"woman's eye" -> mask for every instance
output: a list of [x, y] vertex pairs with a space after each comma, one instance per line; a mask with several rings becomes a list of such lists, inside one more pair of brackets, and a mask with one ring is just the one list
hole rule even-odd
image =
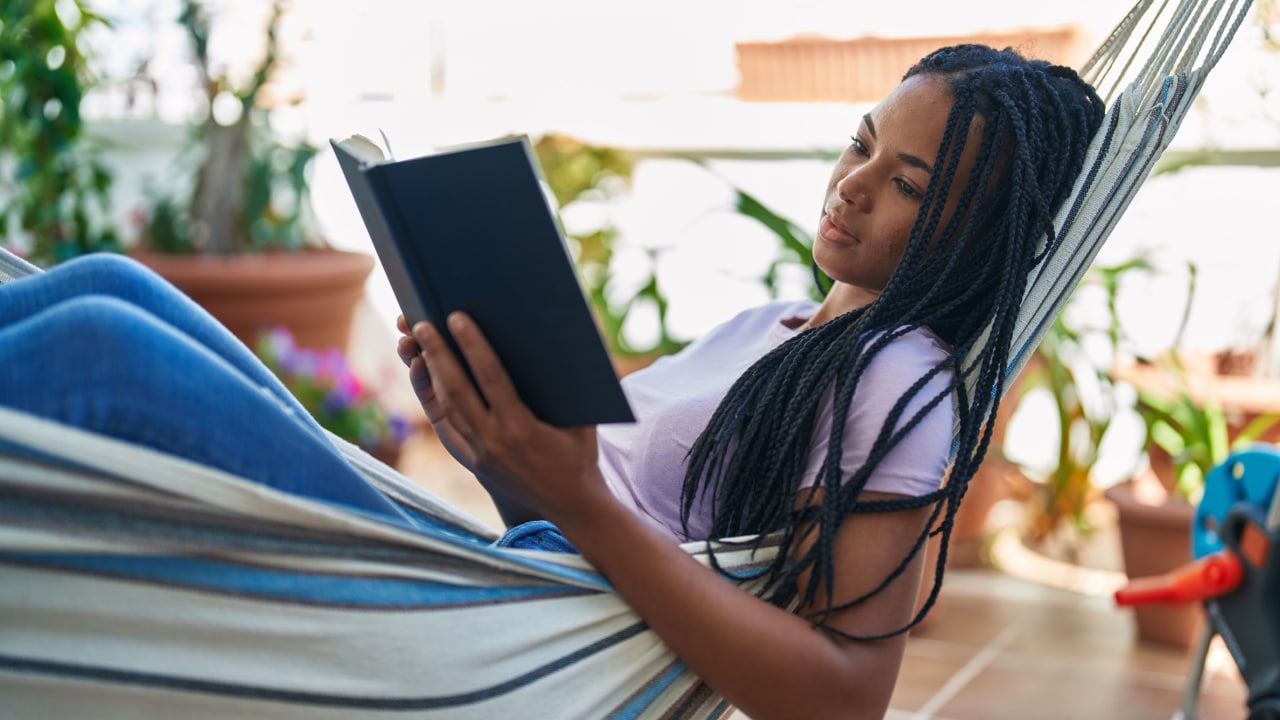
[[868, 151], [864, 143], [857, 137], [853, 136], [851, 139], [850, 149], [860, 155], [867, 155]]
[[904, 180], [899, 179], [895, 181], [898, 186], [900, 193], [906, 197], [913, 200], [917, 200], [922, 197], [921, 193], [916, 190], [912, 185]]

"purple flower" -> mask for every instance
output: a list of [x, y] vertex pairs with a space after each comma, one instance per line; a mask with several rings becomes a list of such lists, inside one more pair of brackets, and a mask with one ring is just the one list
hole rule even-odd
[[345, 384], [348, 378], [352, 376], [342, 352], [336, 348], [330, 348], [317, 356], [316, 376], [321, 379], [331, 381], [336, 385]]
[[282, 327], [275, 327], [263, 332], [260, 337], [260, 350], [269, 358], [283, 358], [291, 354], [296, 347], [293, 337], [287, 329]]
[[352, 408], [359, 396], [351, 393], [351, 389], [349, 385], [343, 384], [339, 384], [328, 391], [325, 395], [323, 401], [325, 409], [331, 413], [336, 414]]
[[390, 418], [390, 429], [392, 436], [397, 444], [402, 443], [412, 434], [412, 427], [408, 421], [403, 417], [397, 414], [392, 414]]
[[308, 349], [297, 349], [280, 357], [280, 367], [286, 374], [310, 378], [315, 378], [320, 364], [320, 358], [316, 352]]

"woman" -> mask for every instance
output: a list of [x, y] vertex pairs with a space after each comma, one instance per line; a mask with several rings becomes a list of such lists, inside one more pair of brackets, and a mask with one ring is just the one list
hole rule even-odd
[[[607, 577], [635, 610], [701, 678], [753, 718], [881, 717], [887, 708], [914, 613], [927, 531], [940, 510], [945, 540], [958, 502], [986, 450], [1017, 309], [1041, 239], [1082, 166], [1085, 150], [1103, 115], [1102, 101], [1073, 71], [969, 44], [938, 50], [911, 69], [900, 86], [864, 118], [834, 169], [822, 209], [813, 262], [833, 281], [821, 306], [776, 305], [742, 314], [672, 360], [630, 377], [625, 385], [641, 419], [637, 427], [556, 429], [538, 422], [520, 402], [478, 328], [459, 313], [447, 321], [477, 379], [481, 397], [430, 324], [407, 328], [398, 349], [427, 415], [451, 453], [484, 483], [508, 524], [546, 518]], [[783, 551], [772, 570], [775, 604], [800, 596], [795, 614], [744, 594], [695, 562], [672, 541], [785, 532]], [[957, 449], [947, 485], [940, 490], [952, 440], [953, 402]], [[960, 363], [990, 328], [975, 365]]]
[[[923, 571], [919, 551], [940, 512], [944, 537], [963, 490], [984, 452], [1008, 352], [1010, 328], [1040, 240], [1069, 190], [1103, 110], [1096, 94], [1071, 71], [978, 46], [958, 46], [933, 53], [910, 71], [899, 88], [863, 118], [832, 176], [814, 251], [815, 263], [833, 282], [823, 304], [776, 304], [744, 313], [681, 354], [633, 376], [625, 384], [642, 419], [633, 427], [555, 429], [537, 422], [519, 401], [479, 330], [461, 315], [447, 319], [479, 382], [480, 396], [430, 326], [417, 326], [397, 346], [427, 415], [450, 450], [489, 489], [508, 524], [545, 519], [598, 568], [653, 630], [708, 684], [753, 717], [881, 717], [888, 706]], [[189, 301], [127, 259], [104, 257], [75, 261], [0, 288], [0, 403], [176, 453], [277, 487], [404, 523], [415, 522], [364, 482], [331, 447], [315, 424], [249, 352]], [[720, 538], [778, 531], [784, 538], [767, 602], [745, 593], [692, 560], [674, 540]], [[938, 488], [953, 453], [948, 484]], [[976, 364], [960, 366], [976, 346]], [[247, 417], [260, 432], [243, 432]]]

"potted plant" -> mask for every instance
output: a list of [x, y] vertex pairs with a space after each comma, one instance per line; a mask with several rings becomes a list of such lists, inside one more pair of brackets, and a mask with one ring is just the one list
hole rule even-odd
[[108, 223], [107, 200], [112, 178], [85, 134], [80, 111], [81, 99], [95, 85], [84, 40], [93, 29], [108, 25], [103, 17], [88, 10], [81, 0], [9, 0], [0, 27], [0, 97], [4, 98], [0, 118], [0, 197], [0, 242], [8, 249], [44, 267], [84, 253], [118, 249], [117, 231]]
[[[1192, 522], [1208, 473], [1234, 451], [1271, 435], [1280, 420], [1274, 407], [1248, 406], [1249, 392], [1220, 373], [1222, 365], [1180, 350], [1195, 290], [1196, 268], [1189, 264], [1188, 299], [1169, 351], [1157, 359], [1120, 363], [1111, 372], [1118, 381], [1128, 383], [1136, 389], [1135, 409], [1144, 424], [1143, 450], [1148, 462], [1129, 479], [1106, 490], [1105, 496], [1116, 508], [1125, 572], [1131, 578], [1161, 575], [1192, 561]], [[1138, 637], [1181, 647], [1192, 646], [1203, 618], [1200, 605], [1149, 605], [1134, 608]]]
[[197, 125], [191, 155], [180, 160], [195, 161], [187, 183], [177, 182], [178, 192], [157, 197], [146, 215], [140, 247], [134, 254], [209, 310], [246, 344], [251, 344], [260, 327], [285, 324], [301, 345], [318, 348], [347, 347], [355, 308], [364, 293], [364, 282], [375, 264], [371, 255], [334, 250], [315, 232], [309, 211], [308, 170], [317, 150], [304, 140], [288, 143], [272, 128], [269, 94], [281, 61], [277, 32], [284, 9], [282, 0], [272, 3], [266, 25], [263, 55], [245, 81], [237, 83], [226, 69], [215, 68], [209, 54], [212, 18], [200, 2], [185, 0], [179, 19], [190, 40], [207, 111]]
[[[1135, 408], [1145, 424], [1144, 451], [1148, 462], [1129, 480], [1111, 487], [1105, 494], [1117, 509], [1126, 574], [1131, 578], [1163, 574], [1190, 561], [1192, 524], [1207, 473], [1234, 451], [1256, 441], [1280, 441], [1280, 362], [1279, 343], [1280, 286], [1277, 282], [1271, 310], [1271, 320], [1254, 350], [1191, 354], [1178, 347], [1187, 318], [1185, 312], [1170, 351], [1158, 358], [1117, 364], [1113, 376], [1137, 389]], [[1138, 637], [1183, 647], [1191, 646], [1203, 617], [1202, 606], [1151, 605], [1134, 607]], [[1157, 175], [1179, 172], [1193, 167], [1215, 165], [1274, 167], [1279, 156], [1275, 149], [1224, 151], [1212, 148], [1165, 153], [1153, 172]], [[1280, 47], [1274, 34], [1275, 2], [1260, 3], [1255, 18], [1261, 32], [1262, 48], [1273, 53]], [[1190, 277], [1194, 289], [1194, 267]]]
[[1153, 269], [1148, 259], [1141, 257], [1111, 266], [1095, 266], [1087, 272], [1065, 310], [1056, 317], [1020, 379], [1024, 398], [1032, 391], [1040, 391], [1050, 399], [1056, 433], [1056, 447], [1052, 463], [1046, 468], [1030, 467], [1025, 461], [1017, 463], [1020, 471], [1029, 481], [1023, 542], [1030, 547], [1069, 563], [1079, 563], [1082, 546], [1095, 531], [1085, 511], [1099, 498], [1094, 472], [1121, 405], [1110, 365], [1124, 340], [1116, 305], [1122, 279], [1133, 272], [1149, 272]]
[[[1192, 521], [1208, 473], [1233, 451], [1251, 444], [1277, 425], [1280, 414], [1264, 413], [1242, 425], [1230, 419], [1228, 409], [1213, 395], [1194, 393], [1187, 370], [1176, 349], [1157, 362], [1139, 364], [1140, 369], [1123, 374], [1137, 386], [1136, 409], [1144, 421], [1147, 468], [1135, 474], [1133, 478], [1108, 489], [1105, 496], [1116, 506], [1125, 571], [1132, 578], [1162, 575], [1192, 561]], [[1134, 608], [1138, 637], [1181, 647], [1192, 646], [1204, 617], [1200, 605], [1144, 605]]]

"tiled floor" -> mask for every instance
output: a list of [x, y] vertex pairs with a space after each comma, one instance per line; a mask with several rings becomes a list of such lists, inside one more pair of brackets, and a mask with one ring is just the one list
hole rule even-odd
[[[939, 603], [924, 626], [911, 634], [888, 720], [1170, 720], [1179, 710], [1190, 660], [1188, 651], [1137, 641], [1130, 612], [1113, 607], [1109, 593], [1116, 577], [1104, 573], [1072, 578], [1070, 568], [1050, 568], [1045, 582], [1032, 581], [987, 567], [949, 570]], [[479, 519], [497, 526], [497, 514], [474, 482], [445, 456], [431, 434], [420, 434], [409, 440], [400, 463], [401, 470]], [[1215, 644], [1200, 697], [1200, 720], [1240, 720], [1245, 717], [1245, 688], [1228, 653]]]
[[[1189, 664], [1189, 652], [1136, 641], [1130, 614], [1113, 607], [1108, 597], [1089, 596], [1019, 579], [994, 570], [970, 569], [949, 573], [937, 616], [911, 638], [889, 717], [943, 720], [1053, 718], [1099, 718], [1168, 720], [1180, 708]], [[1243, 719], [1245, 689], [1229, 657], [1216, 645], [1211, 652], [1209, 673], [1201, 694], [1200, 717], [1206, 720]]]

